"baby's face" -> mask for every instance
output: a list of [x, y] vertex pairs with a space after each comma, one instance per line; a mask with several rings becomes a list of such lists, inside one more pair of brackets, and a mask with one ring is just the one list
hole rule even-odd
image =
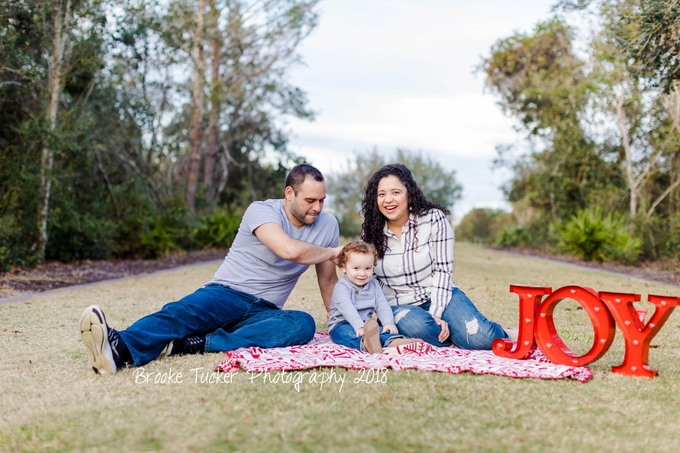
[[350, 254], [342, 269], [346, 275], [350, 282], [358, 286], [363, 286], [369, 282], [372, 279], [374, 266], [373, 265], [373, 254], [363, 254], [354, 252]]

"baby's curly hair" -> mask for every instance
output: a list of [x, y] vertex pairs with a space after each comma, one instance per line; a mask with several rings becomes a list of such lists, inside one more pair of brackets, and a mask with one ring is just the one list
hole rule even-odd
[[350, 254], [352, 253], [367, 254], [373, 254], [373, 265], [376, 266], [378, 257], [376, 248], [372, 244], [359, 240], [348, 243], [344, 246], [338, 256], [340, 268], [341, 267], [345, 266]]

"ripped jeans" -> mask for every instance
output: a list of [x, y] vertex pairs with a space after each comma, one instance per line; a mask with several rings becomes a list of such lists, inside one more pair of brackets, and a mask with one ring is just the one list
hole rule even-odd
[[429, 301], [422, 305], [403, 305], [391, 306], [399, 333], [411, 338], [419, 338], [426, 342], [439, 347], [454, 345], [463, 349], [484, 350], [490, 350], [494, 340], [498, 338], [507, 338], [508, 336], [500, 325], [489, 320], [480, 313], [465, 293], [458, 288], [454, 286], [451, 299], [441, 318], [449, 324], [450, 336], [442, 343], [437, 339], [441, 330], [428, 311], [431, 302]]

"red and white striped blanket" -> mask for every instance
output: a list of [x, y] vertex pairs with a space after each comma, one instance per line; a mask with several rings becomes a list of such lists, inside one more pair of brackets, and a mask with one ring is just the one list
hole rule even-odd
[[339, 367], [347, 369], [374, 369], [378, 370], [390, 368], [395, 371], [409, 369], [445, 372], [455, 374], [466, 372], [478, 374], [491, 374], [519, 378], [557, 379], [572, 378], [584, 383], [592, 378], [592, 373], [587, 367], [573, 367], [551, 363], [539, 350], [534, 351], [527, 360], [508, 359], [499, 357], [490, 351], [477, 351], [465, 350], [452, 347], [440, 348], [424, 343], [420, 343], [392, 348], [386, 348], [382, 354], [373, 355], [332, 343], [328, 334], [317, 332], [310, 343], [300, 346], [266, 349], [254, 347], [225, 352], [229, 356], [217, 366], [217, 371], [226, 372], [241, 370], [254, 372], [275, 371], [292, 371], [310, 369], [320, 367]]

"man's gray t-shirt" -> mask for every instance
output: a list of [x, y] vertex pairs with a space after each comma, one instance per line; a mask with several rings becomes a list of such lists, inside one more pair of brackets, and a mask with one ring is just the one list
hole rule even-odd
[[266, 300], [282, 308], [300, 276], [309, 266], [292, 262], [279, 257], [258, 239], [253, 232], [260, 226], [266, 223], [274, 223], [280, 225], [291, 238], [324, 247], [337, 247], [339, 239], [338, 223], [334, 216], [322, 211], [312, 225], [304, 225], [298, 230], [288, 219], [284, 210], [283, 199], [270, 200], [253, 202], [245, 212], [236, 237], [224, 261], [213, 277], [210, 283], [222, 284]]

